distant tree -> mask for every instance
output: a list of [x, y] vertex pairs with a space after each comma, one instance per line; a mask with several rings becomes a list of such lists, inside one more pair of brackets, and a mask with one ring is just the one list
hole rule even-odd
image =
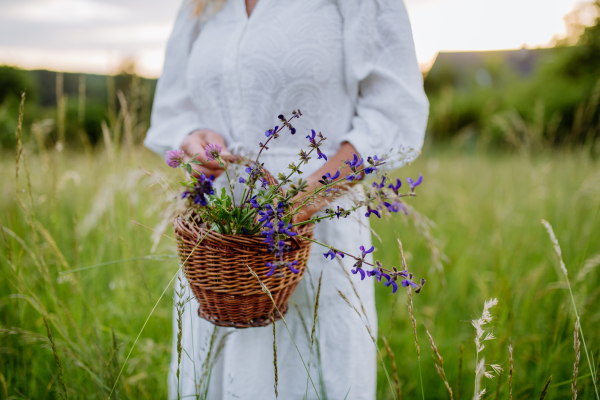
[[23, 91], [27, 91], [28, 100], [35, 96], [35, 90], [33, 82], [27, 72], [11, 66], [2, 65], [0, 68], [0, 104], [2, 104], [8, 99], [19, 99]]

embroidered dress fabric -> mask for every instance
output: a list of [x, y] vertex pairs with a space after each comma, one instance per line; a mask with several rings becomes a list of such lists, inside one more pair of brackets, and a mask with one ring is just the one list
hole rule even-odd
[[[292, 136], [286, 129], [261, 158], [269, 172], [285, 171], [289, 163], [296, 160], [300, 148], [309, 148], [306, 136], [311, 128], [322, 132], [327, 139], [321, 151], [332, 157], [344, 141], [350, 142], [364, 157], [410, 148], [418, 151], [422, 145], [428, 113], [428, 105], [416, 59], [410, 25], [404, 4], [398, 0], [259, 0], [249, 18], [243, 0], [228, 0], [219, 11], [198, 18], [192, 15], [193, 6], [185, 0], [180, 10], [167, 48], [164, 70], [157, 87], [151, 124], [144, 144], [162, 156], [167, 150], [178, 149], [186, 136], [196, 129], [209, 128], [223, 135], [230, 151], [244, 155], [256, 154], [258, 143], [265, 140], [264, 131], [278, 123], [277, 116], [301, 108], [303, 116], [293, 122], [298, 132]], [[305, 366], [282, 320], [276, 323], [278, 356], [278, 392], [281, 399], [374, 399], [376, 387], [376, 351], [364, 323], [337, 293], [338, 288], [360, 309], [361, 300], [367, 315], [363, 318], [377, 335], [373, 280], [360, 281], [358, 275], [349, 274], [360, 299], [356, 296], [347, 275], [353, 264], [347, 257], [340, 263], [324, 259], [325, 249], [313, 245], [307, 273], [292, 296], [285, 318], [312, 379], [308, 379]], [[208, 399], [274, 399], [273, 327], [243, 329], [217, 328], [197, 316], [198, 303], [194, 299], [186, 305], [183, 319], [181, 375], [177, 385], [177, 352], [174, 346], [168, 381], [170, 398], [192, 396], [206, 392]], [[315, 228], [315, 239], [345, 251], [357, 253], [360, 245], [371, 247], [371, 236], [364, 210], [355, 217], [322, 222]], [[322, 273], [322, 284], [314, 344], [310, 350], [316, 289]], [[312, 159], [303, 169], [305, 177], [317, 170], [323, 160]], [[215, 183], [223, 185], [224, 174]], [[173, 319], [174, 333], [178, 327]]]

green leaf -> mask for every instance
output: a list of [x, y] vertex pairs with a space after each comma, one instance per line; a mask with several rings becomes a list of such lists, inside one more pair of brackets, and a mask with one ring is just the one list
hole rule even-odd
[[202, 163], [196, 160], [193, 160], [189, 162], [191, 164], [202, 165]]
[[186, 164], [186, 169], [189, 174], [192, 174], [192, 168], [190, 164]]

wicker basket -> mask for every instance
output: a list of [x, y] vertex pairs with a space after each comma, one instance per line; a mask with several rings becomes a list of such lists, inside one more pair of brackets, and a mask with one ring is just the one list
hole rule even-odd
[[[200, 304], [198, 312], [199, 316], [216, 325], [229, 327], [242, 328], [268, 326], [271, 322], [271, 315], [276, 320], [281, 318], [269, 296], [262, 291], [259, 283], [249, 270], [248, 265], [269, 289], [280, 311], [285, 314], [289, 298], [304, 274], [311, 247], [311, 241], [293, 238], [287, 240], [294, 249], [283, 257], [286, 262], [297, 260], [299, 273], [295, 274], [285, 267], [282, 277], [276, 273], [271, 276], [266, 275], [270, 268], [265, 264], [273, 259], [273, 254], [267, 253], [267, 245], [263, 243], [265, 237], [259, 236], [226, 235], [204, 229], [178, 216], [174, 221], [174, 230], [178, 240], [179, 255], [182, 263], [187, 259], [184, 266], [184, 271], [196, 298]], [[299, 235], [312, 238], [314, 225], [303, 225], [299, 230]], [[202, 242], [198, 245], [198, 240], [203, 237]]]

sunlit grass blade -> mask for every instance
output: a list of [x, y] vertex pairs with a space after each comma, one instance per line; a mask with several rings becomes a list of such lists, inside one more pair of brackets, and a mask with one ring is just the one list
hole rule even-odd
[[187, 257], [181, 264], [177, 271], [170, 280], [168, 284], [165, 288], [156, 302], [150, 313], [146, 319], [131, 348], [121, 368], [113, 386], [109, 395], [109, 399], [111, 398], [120, 377], [130, 357], [132, 352], [149, 320], [161, 300], [166, 292], [172, 284], [174, 280], [177, 276], [182, 268], [190, 257], [201, 243], [208, 233], [208, 230], [198, 242]]
[[[575, 300], [568, 275], [568, 272], [562, 257], [562, 253], [560, 245], [558, 241], [551, 225], [546, 220], [542, 220], [542, 223], [546, 229], [554, 247], [554, 249], [559, 259], [561, 269], [565, 276], [565, 278], [570, 294], [573, 307], [577, 321], [579, 321], [580, 317], [577, 308]], [[581, 342], [583, 343], [589, 367], [593, 376], [596, 373], [591, 361], [590, 355], [588, 351], [583, 332], [580, 324], [579, 326], [579, 330], [581, 338]], [[593, 384], [597, 400], [600, 400], [600, 395], [595, 381]]]

